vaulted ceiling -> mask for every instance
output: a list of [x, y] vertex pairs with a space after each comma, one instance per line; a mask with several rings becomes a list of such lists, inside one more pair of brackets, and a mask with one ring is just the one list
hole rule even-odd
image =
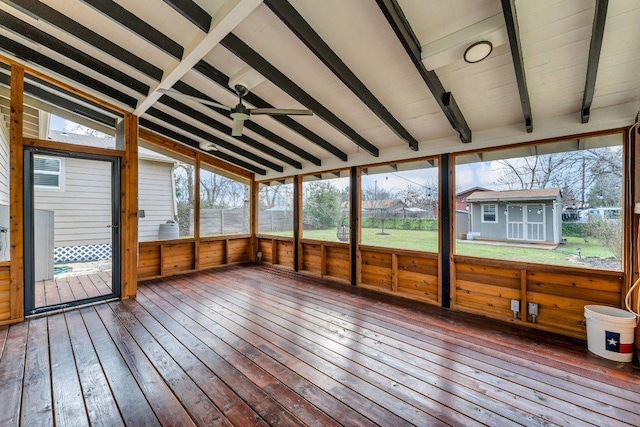
[[[198, 148], [200, 142], [213, 142], [219, 149], [210, 153], [257, 173], [257, 178], [282, 176], [487, 147], [626, 126], [634, 121], [640, 97], [640, 3], [636, 0], [323, 0], [44, 0], [3, 0], [0, 4], [0, 53], [139, 116], [140, 126]], [[232, 87], [241, 82], [251, 90], [244, 99], [248, 107], [311, 109], [314, 116], [250, 116], [240, 137], [231, 137], [232, 120], [224, 109], [163, 93], [167, 89], [233, 107], [239, 101]], [[31, 95], [48, 102], [65, 99], [57, 105], [109, 126], [111, 116], [92, 113], [97, 107], [39, 82]], [[491, 41], [493, 50], [482, 62], [468, 63], [462, 58], [466, 48], [481, 40]]]

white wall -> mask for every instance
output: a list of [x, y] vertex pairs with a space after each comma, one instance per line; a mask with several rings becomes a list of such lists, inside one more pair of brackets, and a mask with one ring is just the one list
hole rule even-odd
[[139, 210], [144, 210], [145, 217], [139, 219], [139, 241], [147, 241], [158, 240], [159, 226], [169, 220], [174, 219], [174, 198], [172, 180], [172, 170], [173, 164], [169, 163], [149, 161], [150, 160], [139, 160], [138, 186], [139, 184], [138, 207]]

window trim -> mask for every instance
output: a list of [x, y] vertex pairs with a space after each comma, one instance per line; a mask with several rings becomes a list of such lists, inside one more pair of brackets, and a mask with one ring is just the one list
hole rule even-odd
[[[489, 223], [494, 224], [498, 223], [498, 204], [496, 203], [488, 203], [484, 204], [481, 204], [481, 223]], [[494, 209], [493, 216], [494, 214], [494, 220], [492, 221], [486, 220], [485, 214], [486, 216], [488, 212], [485, 212], [485, 208], [492, 206]]]
[[[64, 166], [64, 159], [58, 157], [42, 155], [34, 155], [34, 160], [37, 158], [53, 160], [57, 161], [59, 164], [59, 169], [57, 172], [38, 170], [34, 162], [33, 172], [34, 176], [34, 188], [39, 190], [62, 191], [64, 190], [64, 173], [65, 169]], [[42, 185], [35, 184], [35, 176], [39, 174], [40, 175], [53, 175], [58, 176], [58, 186]]]

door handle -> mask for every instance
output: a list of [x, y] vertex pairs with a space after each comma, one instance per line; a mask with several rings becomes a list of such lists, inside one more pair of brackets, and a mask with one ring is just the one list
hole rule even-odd
[[118, 228], [118, 225], [116, 224], [114, 225], [113, 223], [112, 225], [108, 225], [105, 227], [110, 228]]

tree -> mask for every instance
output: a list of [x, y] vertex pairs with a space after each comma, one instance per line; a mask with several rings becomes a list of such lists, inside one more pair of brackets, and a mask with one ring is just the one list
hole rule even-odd
[[566, 205], [573, 205], [577, 199], [579, 207], [587, 206], [589, 194], [597, 183], [607, 179], [610, 184], [617, 180], [619, 189], [622, 179], [622, 146], [610, 147], [545, 154], [497, 161], [501, 168], [499, 176], [494, 183], [512, 189], [532, 189], [556, 187], [562, 189], [565, 202], [572, 201]]
[[308, 183], [305, 187], [305, 195], [304, 214], [317, 228], [324, 229], [336, 227], [340, 216], [341, 192], [329, 181], [317, 181]]
[[430, 181], [423, 185], [411, 184], [398, 192], [398, 198], [408, 207], [416, 207], [426, 210], [426, 218], [434, 218], [438, 208], [438, 188], [437, 183]]

